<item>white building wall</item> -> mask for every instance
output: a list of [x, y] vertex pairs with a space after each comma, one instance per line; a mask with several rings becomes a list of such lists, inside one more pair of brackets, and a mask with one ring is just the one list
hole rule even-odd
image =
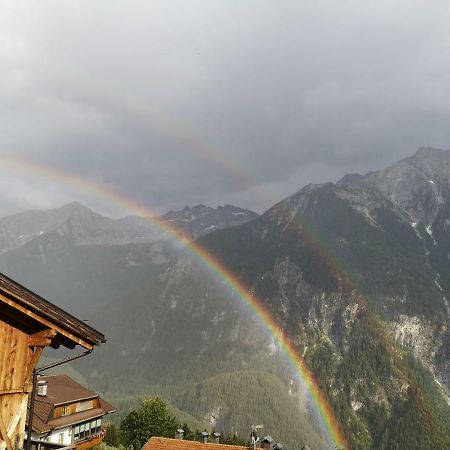
[[59, 444], [70, 445], [72, 442], [72, 428], [70, 427], [67, 427], [58, 429], [52, 431], [52, 434], [45, 440], [48, 442]]
[[75, 433], [81, 432], [80, 427], [85, 431], [86, 435], [78, 438], [81, 441], [87, 439], [89, 435], [95, 434], [100, 432], [101, 428], [102, 418], [93, 419], [87, 422], [82, 422], [82, 427], [78, 424], [53, 430], [49, 436], [43, 435], [39, 435], [34, 432], [32, 434], [32, 439], [36, 441], [48, 442], [50, 443], [61, 444], [66, 446], [79, 441], [75, 441], [76, 436]]
[[[46, 434], [42, 435], [32, 432], [32, 440], [37, 441], [53, 443], [59, 444], [60, 443], [66, 446], [72, 444], [72, 431], [71, 427], [66, 427], [56, 430], [54, 430], [50, 436], [46, 436]], [[59, 440], [62, 439], [62, 442]]]

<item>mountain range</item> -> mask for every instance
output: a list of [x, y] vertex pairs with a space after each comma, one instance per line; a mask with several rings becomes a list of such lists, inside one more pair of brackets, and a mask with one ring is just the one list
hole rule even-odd
[[[260, 215], [231, 206], [211, 208], [202, 205], [168, 213], [159, 219], [178, 227], [224, 264], [263, 304], [310, 368], [352, 449], [389, 449], [450, 448], [450, 234], [450, 151], [424, 147], [409, 157], [379, 172], [346, 175], [338, 183], [309, 184]], [[76, 367], [90, 384], [119, 406], [124, 414], [146, 395], [160, 394], [176, 408], [207, 427], [245, 434], [251, 424], [262, 422], [268, 431], [293, 449], [304, 443], [319, 449], [330, 448], [314, 418], [311, 400], [286, 364], [275, 341], [262, 330], [257, 320], [237, 298], [168, 233], [145, 218], [129, 217], [114, 220], [101, 216], [74, 202], [56, 210], [29, 212], [0, 219], [0, 270], [61, 306], [82, 315], [106, 334], [109, 342]]]
[[159, 271], [176, 253], [179, 245], [168, 227], [175, 227], [193, 239], [217, 229], [238, 225], [257, 217], [256, 213], [229, 205], [214, 209], [202, 205], [171, 212], [154, 220], [146, 217], [130, 216], [118, 219], [106, 218], [75, 201], [62, 207], [46, 211], [29, 211], [0, 219], [0, 269], [20, 282], [33, 287], [37, 292], [73, 312], [84, 314], [89, 307], [104, 305], [112, 298], [136, 285], [140, 284]]

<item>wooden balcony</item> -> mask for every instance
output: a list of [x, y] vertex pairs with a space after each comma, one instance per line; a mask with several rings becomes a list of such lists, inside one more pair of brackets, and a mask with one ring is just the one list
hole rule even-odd
[[76, 450], [87, 450], [97, 446], [101, 445], [103, 441], [103, 436], [99, 436], [94, 438], [82, 441], [75, 444], [75, 446]]

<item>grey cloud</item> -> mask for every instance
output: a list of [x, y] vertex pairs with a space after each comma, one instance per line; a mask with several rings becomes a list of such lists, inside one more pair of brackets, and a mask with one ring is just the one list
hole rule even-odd
[[[195, 203], [214, 204], [232, 202], [258, 210], [311, 182], [333, 181], [348, 172], [376, 170], [414, 152], [421, 144], [450, 148], [449, 109], [449, 10], [447, 2], [389, 1], [283, 1], [192, 0], [104, 2], [0, 2], [4, 14], [0, 19], [0, 152], [40, 162], [91, 180], [161, 212]], [[56, 204], [72, 197], [108, 212], [120, 215], [120, 210], [69, 185], [55, 179], [49, 180], [17, 172], [6, 174], [17, 178], [15, 200], [0, 195], [0, 214], [26, 207]]]

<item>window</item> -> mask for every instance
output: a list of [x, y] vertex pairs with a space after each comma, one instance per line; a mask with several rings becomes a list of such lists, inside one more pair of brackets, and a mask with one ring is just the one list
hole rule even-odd
[[61, 432], [58, 436], [58, 442], [59, 444], [63, 444], [64, 442], [64, 434], [62, 433]]
[[93, 408], [93, 401], [91, 400], [87, 400], [89, 401], [78, 402], [76, 405], [76, 412], [80, 412], [88, 410]]
[[73, 429], [74, 442], [86, 439], [90, 436], [95, 434], [101, 431], [101, 418], [95, 420], [76, 425]]
[[64, 405], [62, 408], [62, 416], [65, 416], [70, 414], [69, 407], [68, 405]]

